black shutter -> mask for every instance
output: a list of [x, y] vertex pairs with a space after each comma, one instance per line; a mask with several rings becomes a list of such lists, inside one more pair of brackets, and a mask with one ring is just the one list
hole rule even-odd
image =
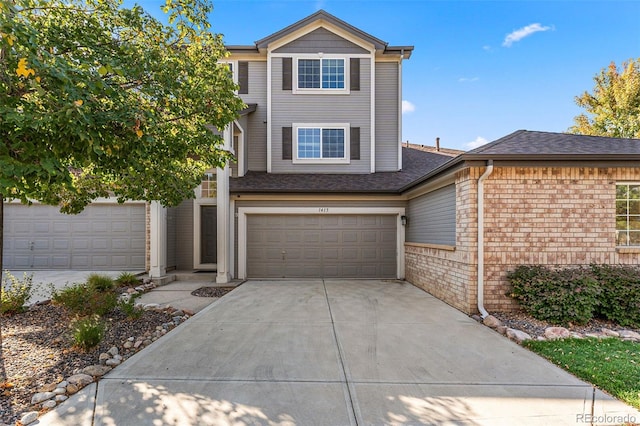
[[360, 160], [360, 127], [350, 127], [350, 160]]
[[292, 127], [282, 127], [282, 160], [292, 160]]
[[286, 58], [282, 58], [282, 90], [292, 90], [292, 58], [288, 57], [284, 57]]
[[360, 91], [360, 58], [350, 58], [350, 90], [355, 91]]
[[238, 74], [239, 94], [249, 94], [248, 62], [244, 61], [240, 61], [238, 64]]

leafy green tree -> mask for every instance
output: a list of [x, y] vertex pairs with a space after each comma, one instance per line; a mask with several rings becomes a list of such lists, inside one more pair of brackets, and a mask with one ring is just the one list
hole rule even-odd
[[211, 34], [207, 16], [213, 6], [206, 0], [167, 0], [163, 10], [168, 16], [168, 25], [163, 24], [139, 7], [123, 8], [120, 0], [0, 0], [0, 179], [0, 271], [2, 267], [2, 208], [4, 199], [18, 199], [25, 203], [35, 200], [60, 207], [64, 213], [77, 213], [97, 197], [112, 196], [122, 202], [127, 199], [159, 201], [165, 205], [174, 205], [191, 196], [206, 169], [223, 165], [231, 156], [221, 148], [221, 139], [210, 128], [222, 129], [235, 118], [244, 105], [237, 96], [228, 66], [218, 62], [226, 55], [221, 35]]
[[586, 109], [586, 112], [575, 117], [575, 125], [569, 129], [570, 133], [627, 138], [640, 138], [640, 58], [623, 63], [621, 70], [612, 62], [608, 68], [603, 69], [594, 77], [595, 85], [592, 93], [585, 92], [575, 98], [576, 104], [581, 107]]

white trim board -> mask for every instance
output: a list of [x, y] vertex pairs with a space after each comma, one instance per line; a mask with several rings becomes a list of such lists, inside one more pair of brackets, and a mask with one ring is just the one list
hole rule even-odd
[[385, 207], [375, 208], [360, 207], [356, 208], [344, 207], [238, 207], [238, 279], [246, 279], [247, 257], [247, 215], [254, 215], [364, 215], [394, 215], [397, 217], [396, 221], [397, 237], [396, 246], [397, 254], [396, 258], [397, 266], [397, 279], [404, 279], [405, 268], [404, 265], [404, 257], [405, 229], [402, 225], [401, 220], [401, 216], [405, 215], [405, 208], [401, 207]]

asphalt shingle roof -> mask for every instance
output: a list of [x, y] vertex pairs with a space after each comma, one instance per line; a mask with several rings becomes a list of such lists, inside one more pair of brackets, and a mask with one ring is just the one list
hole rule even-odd
[[333, 193], [337, 192], [346, 193], [399, 193], [404, 188], [425, 175], [436, 169], [451, 159], [451, 156], [417, 150], [403, 147], [403, 170], [396, 172], [384, 172], [369, 174], [282, 174], [250, 171], [243, 177], [230, 178], [230, 193]]
[[526, 156], [532, 159], [543, 156], [548, 157], [556, 156], [560, 159], [577, 159], [588, 157], [640, 155], [640, 139], [617, 138], [559, 133], [520, 130], [488, 144], [467, 152], [463, 156], [467, 159], [479, 157], [516, 156]]

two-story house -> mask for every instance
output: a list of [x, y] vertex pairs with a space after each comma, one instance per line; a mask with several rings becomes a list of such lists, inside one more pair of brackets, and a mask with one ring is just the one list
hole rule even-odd
[[193, 229], [178, 237], [176, 257], [170, 260], [179, 268], [217, 269], [219, 283], [231, 278], [279, 278], [324, 277], [404, 278], [404, 229], [405, 203], [398, 197], [402, 188], [450, 158], [445, 155], [402, 149], [402, 65], [412, 54], [413, 46], [392, 46], [321, 10], [251, 45], [226, 47], [230, 53], [228, 61], [239, 87], [239, 95], [248, 106], [225, 132], [226, 147], [234, 152], [237, 161], [216, 174], [217, 197], [201, 196], [169, 214], [170, 230], [172, 221], [176, 230]]

